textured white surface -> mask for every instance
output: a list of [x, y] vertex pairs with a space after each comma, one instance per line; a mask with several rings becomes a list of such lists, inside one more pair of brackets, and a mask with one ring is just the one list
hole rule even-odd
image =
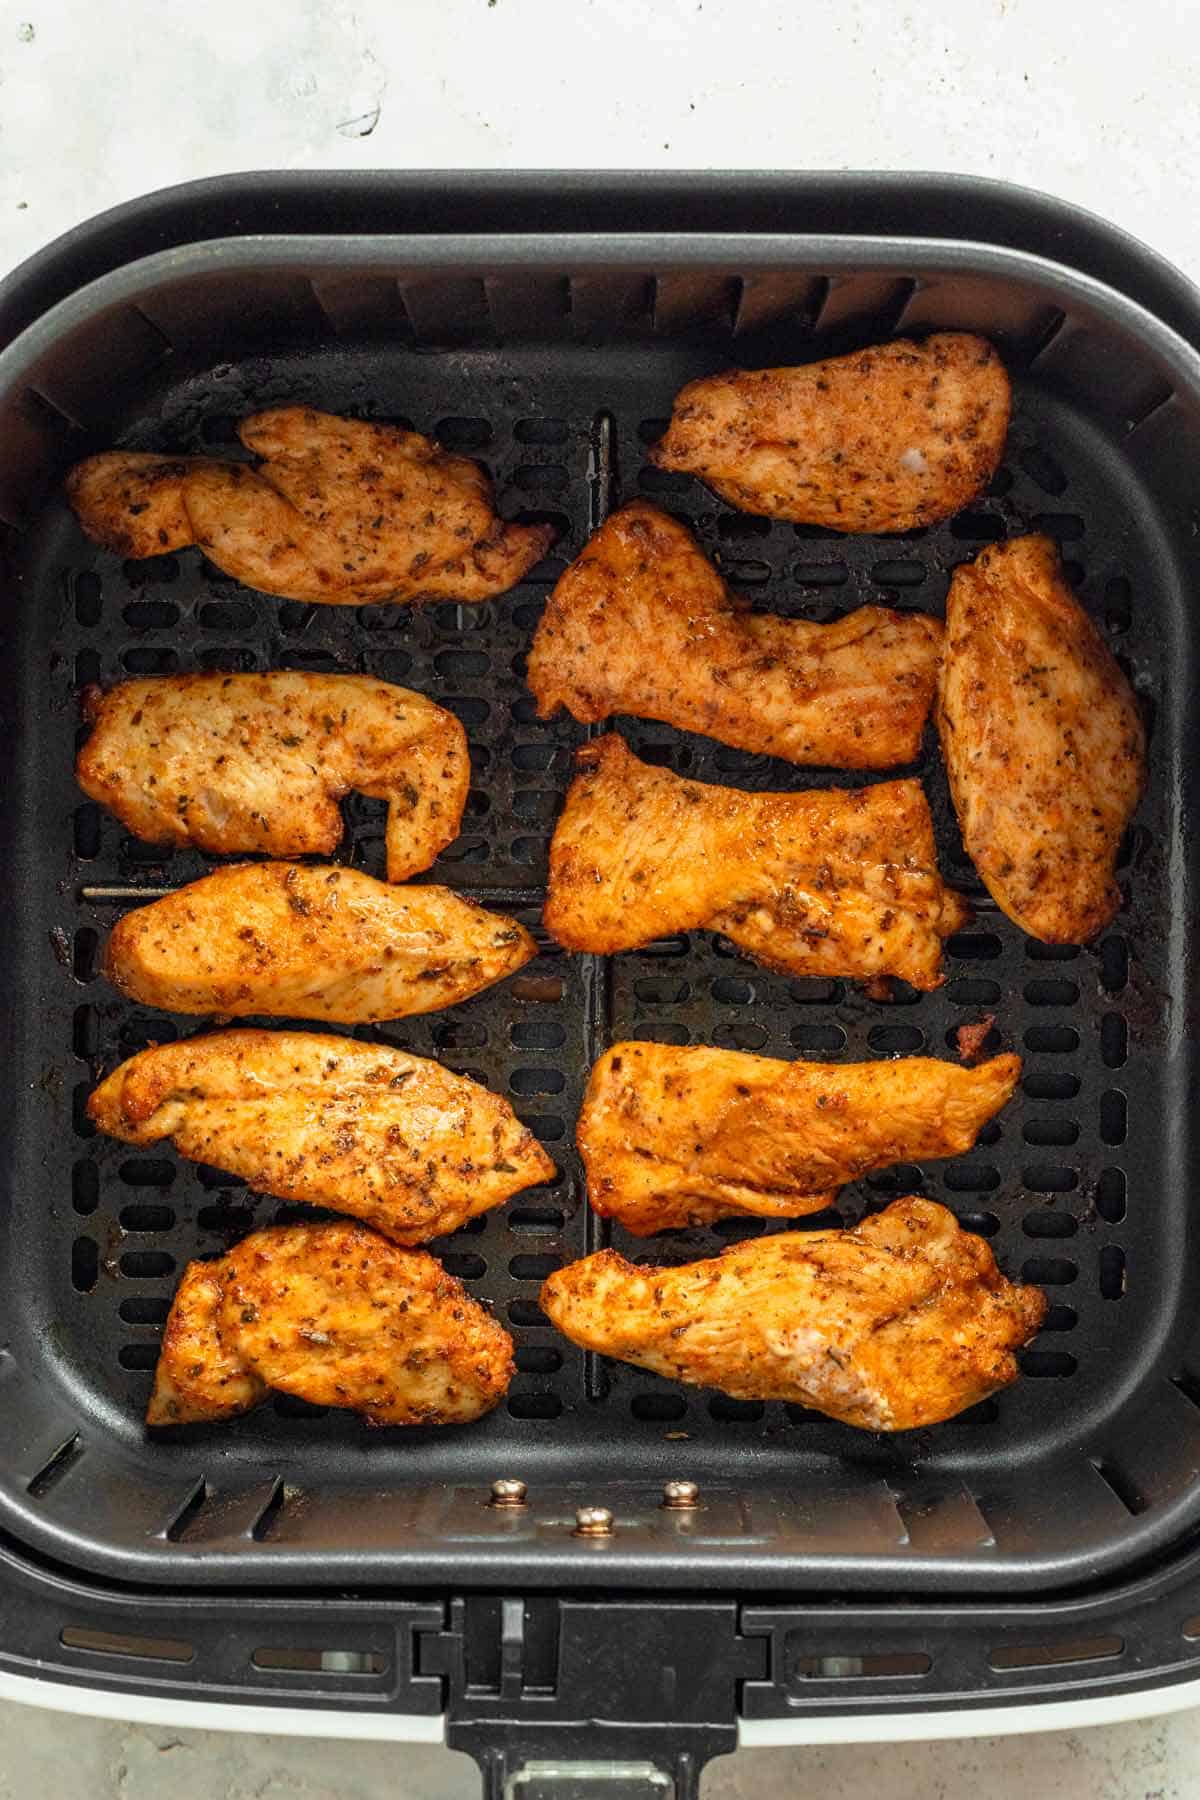
[[[1187, 0], [860, 0], [786, 5], [772, 0], [249, 0], [211, 0], [192, 8], [162, 0], [0, 0], [0, 272], [94, 212], [153, 188], [205, 175], [262, 167], [591, 167], [942, 168], [1026, 182], [1108, 215], [1200, 279], [1200, 10]], [[478, 1793], [471, 1765], [436, 1747], [329, 1743], [143, 1727], [60, 1716], [0, 1705], [0, 1800], [41, 1792], [66, 1800], [112, 1795], [128, 1800], [361, 1800], [391, 1794], [446, 1800]], [[887, 1793], [889, 1800], [1023, 1799], [1033, 1791], [1065, 1800], [1183, 1800], [1200, 1792], [1200, 1714], [1049, 1736], [917, 1745], [749, 1751], [711, 1766], [706, 1800], [769, 1800], [815, 1790], [828, 1800]]]
[[1188, 0], [809, 0], [418, 0], [206, 0], [202, 6], [125, 0], [0, 0], [0, 267], [16, 261], [68, 226], [115, 202], [184, 178], [257, 167], [940, 167], [1025, 181], [1107, 214], [1200, 277], [1200, 105], [1200, 11]]

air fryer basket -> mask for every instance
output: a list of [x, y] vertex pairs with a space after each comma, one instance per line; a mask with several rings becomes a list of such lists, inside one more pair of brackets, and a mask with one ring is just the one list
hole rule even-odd
[[[266, 236], [181, 245], [116, 266], [50, 309], [0, 354], [0, 515], [8, 559], [2, 838], [11, 1115], [0, 1158], [5, 1193], [0, 1524], [14, 1546], [76, 1573], [179, 1593], [378, 1587], [762, 1595], [760, 1633], [780, 1595], [859, 1592], [865, 1607], [901, 1596], [1044, 1595], [1144, 1571], [1200, 1524], [1200, 1371], [1191, 1216], [1194, 642], [1200, 356], [1156, 315], [1088, 275], [1012, 248], [864, 234], [498, 232], [488, 236]], [[549, 941], [521, 976], [456, 1009], [355, 1034], [434, 1056], [507, 1094], [559, 1163], [560, 1176], [434, 1247], [514, 1332], [519, 1372], [506, 1407], [462, 1432], [386, 1431], [280, 1399], [240, 1422], [147, 1440], [140, 1421], [162, 1323], [180, 1269], [289, 1210], [163, 1151], [138, 1152], [93, 1134], [82, 1105], [99, 1072], [140, 1047], [202, 1026], [129, 1005], [96, 972], [102, 936], [123, 908], [203, 872], [205, 858], [138, 845], [73, 786], [79, 690], [89, 682], [188, 668], [362, 670], [417, 687], [458, 713], [470, 733], [474, 780], [462, 834], [429, 875], [537, 926], [549, 838], [583, 728], [535, 719], [522, 662], [549, 585], [616, 501], [642, 494], [686, 520], [753, 603], [797, 617], [827, 619], [868, 599], [941, 612], [950, 570], [987, 542], [1030, 528], [1057, 538], [1079, 592], [1133, 678], [1151, 724], [1151, 785], [1121, 855], [1122, 913], [1096, 946], [1036, 945], [996, 911], [962, 854], [933, 742], [920, 759], [948, 878], [970, 895], [977, 917], [948, 946], [944, 989], [875, 1002], [848, 982], [787, 981], [701, 932], [611, 960], [564, 956]], [[589, 1214], [571, 1136], [593, 1057], [621, 1035], [837, 1059], [956, 1051], [955, 1027], [995, 1014], [991, 1043], [1025, 1057], [1021, 1093], [966, 1157], [869, 1178], [805, 1228], [852, 1219], [909, 1190], [930, 1194], [988, 1237], [1007, 1272], [1046, 1284], [1052, 1308], [1015, 1387], [934, 1431], [875, 1438], [785, 1406], [735, 1403], [582, 1354], [550, 1330], [535, 1303], [547, 1270], [608, 1241], [645, 1260], [691, 1259], [760, 1228], [752, 1221], [632, 1243]], [[68, 462], [102, 445], [228, 451], [241, 414], [288, 401], [416, 425], [489, 464], [505, 515], [554, 519], [560, 535], [548, 559], [513, 593], [484, 607], [306, 608], [246, 592], [190, 554], [123, 566], [85, 544], [55, 489]], [[644, 457], [682, 381], [727, 364], [806, 360], [883, 337], [938, 328], [980, 329], [998, 342], [1016, 379], [1016, 408], [1006, 462], [987, 495], [948, 526], [889, 538], [848, 538], [732, 513], [692, 480], [650, 469]], [[861, 779], [755, 758], [655, 724], [617, 720], [640, 755], [705, 779], [764, 789]], [[381, 809], [354, 798], [342, 857], [381, 873]], [[658, 1504], [669, 1476], [699, 1481], [702, 1507], [676, 1515]], [[612, 1508], [609, 1539], [573, 1536], [576, 1506]], [[496, 1476], [528, 1483], [524, 1510], [485, 1504]]]

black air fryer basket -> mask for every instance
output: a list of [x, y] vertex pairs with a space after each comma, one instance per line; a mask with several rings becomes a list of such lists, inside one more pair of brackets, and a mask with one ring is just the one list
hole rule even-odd
[[[141, 1706], [222, 1700], [260, 1721], [397, 1734], [416, 1716], [482, 1758], [494, 1783], [555, 1784], [548, 1766], [599, 1758], [658, 1765], [685, 1789], [706, 1757], [744, 1741], [913, 1731], [957, 1709], [964, 1729], [1062, 1701], [1162, 1704], [1164, 1689], [1199, 1680], [1200, 1379], [1193, 1132], [1197, 593], [1200, 588], [1200, 296], [1150, 253], [1084, 214], [1002, 186], [931, 176], [245, 176], [172, 191], [118, 210], [64, 238], [0, 287], [0, 538], [6, 559], [0, 867], [7, 997], [0, 1448], [1, 1670]], [[381, 1430], [283, 1398], [234, 1424], [147, 1440], [140, 1422], [162, 1325], [179, 1271], [282, 1212], [221, 1173], [95, 1136], [82, 1104], [100, 1072], [142, 1047], [197, 1028], [125, 1002], [97, 973], [103, 935], [124, 908], [202, 873], [203, 858], [137, 843], [73, 785], [82, 686], [187, 669], [365, 671], [418, 688], [455, 712], [470, 733], [474, 782], [461, 835], [429, 875], [539, 927], [548, 843], [582, 727], [536, 720], [523, 660], [549, 586], [616, 501], [642, 494], [684, 519], [755, 605], [822, 621], [870, 599], [939, 613], [953, 566], [1014, 531], [1046, 530], [1138, 691], [1150, 726], [1150, 787], [1121, 853], [1122, 913], [1096, 945], [1061, 948], [1032, 942], [996, 910], [963, 854], [932, 743], [920, 760], [947, 877], [974, 902], [974, 921], [948, 943], [944, 988], [872, 1001], [855, 984], [772, 975], [703, 932], [610, 959], [565, 956], [547, 939], [522, 975], [452, 1010], [355, 1033], [440, 1059], [507, 1095], [559, 1164], [559, 1176], [432, 1247], [514, 1333], [519, 1371], [506, 1406], [465, 1431]], [[619, 1036], [833, 1059], [956, 1051], [956, 1028], [991, 1014], [993, 1044], [1025, 1058], [1021, 1092], [965, 1158], [872, 1176], [803, 1227], [849, 1221], [905, 1192], [927, 1192], [988, 1238], [1006, 1272], [1045, 1285], [1052, 1305], [1016, 1386], [933, 1431], [872, 1437], [785, 1405], [733, 1402], [583, 1354], [552, 1331], [536, 1304], [544, 1274], [604, 1242], [656, 1260], [693, 1259], [763, 1227], [748, 1219], [635, 1244], [588, 1212], [572, 1132], [590, 1062]], [[123, 565], [84, 542], [58, 493], [66, 465], [98, 447], [224, 451], [245, 412], [294, 401], [413, 425], [490, 466], [505, 516], [554, 522], [554, 550], [515, 591], [485, 606], [313, 608], [249, 593], [190, 554]], [[933, 328], [981, 330], [998, 344], [1015, 379], [1016, 406], [1006, 461], [985, 497], [944, 527], [853, 539], [731, 512], [698, 484], [645, 463], [681, 383], [727, 365], [793, 362]], [[702, 779], [767, 789], [857, 778], [794, 768], [642, 721], [617, 721], [641, 756]], [[382, 808], [355, 797], [341, 857], [382, 872]], [[663, 1483], [697, 1482], [696, 1506], [663, 1506]], [[611, 1530], [579, 1534], [581, 1506], [608, 1508]], [[492, 1503], [497, 1478], [526, 1483], [524, 1505]]]

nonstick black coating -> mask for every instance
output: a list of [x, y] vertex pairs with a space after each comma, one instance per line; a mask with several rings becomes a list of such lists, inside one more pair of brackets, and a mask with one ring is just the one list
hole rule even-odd
[[[1179, 934], [1180, 779], [1190, 638], [1170, 517], [1110, 423], [1091, 416], [1077, 374], [1032, 338], [1005, 343], [1019, 379], [1005, 463], [987, 495], [946, 526], [889, 538], [849, 538], [732, 513], [691, 479], [649, 469], [644, 456], [683, 381], [732, 361], [800, 360], [883, 330], [897, 313], [822, 336], [820, 284], [807, 311], [732, 340], [719, 320], [619, 320], [589, 341], [532, 341], [427, 350], [417, 330], [385, 341], [315, 341], [167, 372], [119, 432], [129, 446], [229, 452], [241, 414], [287, 401], [411, 424], [488, 463], [505, 516], [551, 517], [561, 532], [551, 556], [513, 593], [484, 607], [310, 608], [249, 593], [194, 553], [125, 565], [87, 545], [59, 500], [15, 544], [17, 766], [5, 826], [16, 989], [7, 1304], [14, 1317], [9, 1386], [18, 1450], [0, 1470], [11, 1516], [78, 1562], [181, 1580], [332, 1580], [453, 1567], [469, 1579], [545, 1581], [604, 1577], [564, 1531], [577, 1502], [613, 1504], [628, 1532], [622, 1546], [660, 1583], [803, 1577], [895, 1586], [1082, 1578], [1098, 1554], [1132, 1554], [1147, 1508], [1181, 1501], [1176, 1466], [1200, 1421], [1180, 1369], [1194, 1279], [1185, 1254], [1190, 1182], [1184, 1136], [1183, 946]], [[1034, 528], [1056, 537], [1081, 596], [1134, 681], [1151, 725], [1151, 786], [1121, 854], [1122, 913], [1094, 946], [1052, 949], [1029, 940], [992, 905], [961, 850], [931, 732], [917, 768], [932, 804], [944, 873], [973, 900], [976, 919], [948, 945], [944, 988], [872, 1001], [852, 982], [787, 981], [703, 932], [609, 960], [566, 956], [549, 943], [522, 975], [451, 1011], [355, 1033], [432, 1056], [507, 1095], [559, 1163], [560, 1177], [433, 1247], [514, 1333], [519, 1371], [507, 1404], [468, 1431], [369, 1431], [357, 1418], [279, 1398], [236, 1424], [147, 1438], [140, 1423], [162, 1322], [182, 1266], [273, 1220], [301, 1215], [161, 1148], [139, 1152], [94, 1134], [81, 1108], [97, 1076], [142, 1046], [205, 1028], [126, 1003], [96, 972], [103, 936], [128, 899], [83, 899], [84, 888], [164, 888], [202, 874], [208, 860], [140, 845], [73, 786], [79, 691], [90, 682], [191, 669], [361, 670], [415, 687], [458, 713], [470, 735], [474, 778], [461, 837], [428, 874], [536, 925], [553, 825], [584, 730], [564, 716], [540, 724], [521, 675], [548, 587], [612, 502], [641, 494], [686, 520], [753, 604], [809, 620], [831, 618], [867, 599], [941, 614], [950, 570], [988, 542]], [[1052, 1308], [1015, 1387], [934, 1431], [871, 1437], [784, 1405], [738, 1403], [583, 1355], [546, 1325], [535, 1302], [547, 1271], [607, 1241], [644, 1260], [690, 1260], [761, 1229], [751, 1220], [633, 1242], [588, 1214], [572, 1134], [586, 1072], [598, 1051], [625, 1035], [830, 1059], [956, 1053], [955, 1027], [992, 1015], [989, 1047], [1019, 1050], [1026, 1064], [1021, 1092], [966, 1157], [868, 1178], [804, 1228], [847, 1222], [907, 1191], [929, 1194], [987, 1237], [1006, 1272], [1045, 1284]], [[699, 778], [761, 790], [875, 779], [793, 768], [644, 721], [616, 721], [640, 755]], [[341, 858], [382, 874], [382, 806], [353, 797]], [[657, 1484], [670, 1475], [699, 1479], [711, 1503], [684, 1534], [656, 1513]], [[1150, 1408], [1179, 1406], [1154, 1490], [1144, 1460], [1120, 1460]], [[501, 1527], [481, 1503], [495, 1475], [520, 1475], [545, 1507]]]

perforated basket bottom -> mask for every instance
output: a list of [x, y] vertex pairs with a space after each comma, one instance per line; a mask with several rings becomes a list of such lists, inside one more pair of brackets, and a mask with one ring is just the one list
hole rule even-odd
[[[1161, 1347], [1173, 1230], [1157, 1070], [1164, 957], [1164, 784], [1153, 784], [1120, 859], [1125, 910], [1096, 946], [1052, 949], [1027, 939], [993, 908], [962, 855], [932, 737], [918, 766], [933, 808], [945, 874], [972, 898], [978, 916], [947, 945], [945, 987], [880, 1003], [846, 981], [794, 981], [763, 971], [703, 931], [605, 962], [561, 954], [542, 934], [540, 957], [516, 978], [456, 1009], [355, 1034], [435, 1057], [508, 1096], [560, 1165], [557, 1178], [432, 1247], [514, 1333], [519, 1371], [506, 1404], [469, 1431], [369, 1431], [354, 1417], [278, 1398], [241, 1422], [146, 1445], [140, 1423], [163, 1321], [182, 1266], [294, 1211], [159, 1149], [140, 1153], [93, 1134], [82, 1105], [98, 1075], [144, 1045], [204, 1028], [129, 1005], [97, 975], [98, 949], [121, 904], [82, 900], [84, 887], [176, 885], [203, 872], [204, 858], [139, 845], [73, 787], [78, 689], [89, 682], [191, 669], [365, 671], [425, 692], [461, 717], [470, 735], [474, 779], [461, 835], [428, 874], [537, 925], [549, 838], [583, 730], [564, 716], [541, 724], [522, 679], [525, 654], [549, 585], [584, 542], [606, 499], [644, 495], [690, 523], [732, 583], [761, 605], [792, 616], [827, 620], [867, 600], [941, 613], [950, 569], [986, 543], [1024, 529], [1048, 530], [1061, 544], [1070, 576], [1153, 712], [1170, 637], [1155, 590], [1138, 577], [1154, 565], [1153, 515], [1105, 444], [1080, 417], [1032, 383], [1021, 386], [1006, 461], [986, 497], [943, 529], [857, 540], [728, 512], [689, 478], [655, 472], [643, 460], [680, 383], [714, 366], [711, 350], [659, 344], [420, 355], [345, 348], [226, 367], [173, 388], [127, 437], [134, 446], [227, 450], [239, 414], [289, 400], [412, 423], [490, 465], [504, 514], [552, 517], [561, 534], [550, 558], [515, 592], [485, 607], [334, 609], [275, 602], [222, 578], [193, 553], [125, 566], [88, 548], [62, 510], [46, 521], [25, 572], [39, 642], [23, 678], [35, 691], [36, 818], [27, 837], [41, 951], [37, 999], [22, 1027], [35, 1037], [41, 1106], [58, 1128], [42, 1133], [39, 1217], [28, 1242], [28, 1303], [45, 1325], [47, 1393], [98, 1436], [181, 1478], [286, 1475], [290, 1490], [487, 1482], [498, 1473], [557, 1480], [655, 1480], [668, 1473], [790, 1483], [917, 1467], [975, 1482], [1050, 1462], [1065, 1443], [1090, 1442], [1147, 1373], [1147, 1344]], [[854, 1219], [905, 1192], [928, 1193], [989, 1240], [1006, 1272], [1045, 1284], [1052, 1306], [1017, 1386], [933, 1432], [874, 1439], [792, 1407], [732, 1401], [584, 1356], [549, 1327], [535, 1304], [542, 1277], [611, 1237], [587, 1209], [572, 1131], [590, 1061], [621, 1036], [838, 1060], [955, 1051], [955, 1027], [995, 1014], [987, 1047], [1019, 1050], [1026, 1062], [1020, 1093], [966, 1157], [872, 1176], [802, 1230]], [[698, 777], [761, 790], [871, 779], [792, 768], [646, 722], [617, 721], [640, 756]], [[640, 1260], [688, 1260], [771, 1226], [733, 1221], [649, 1241], [610, 1240]], [[342, 858], [382, 874], [382, 807], [351, 798]]]

